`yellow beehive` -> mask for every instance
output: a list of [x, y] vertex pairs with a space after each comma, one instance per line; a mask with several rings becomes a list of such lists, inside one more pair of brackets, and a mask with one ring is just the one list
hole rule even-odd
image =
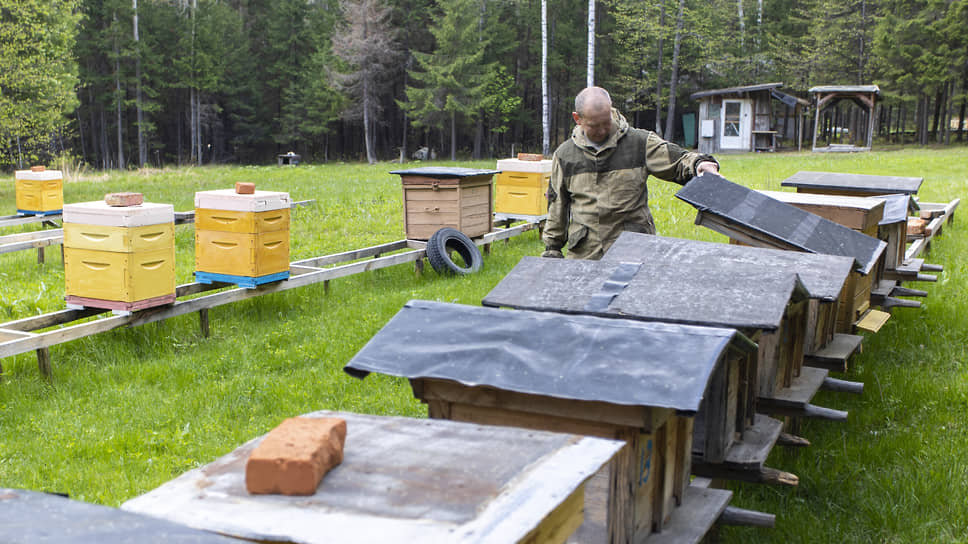
[[18, 213], [39, 213], [60, 212], [63, 207], [63, 177], [60, 170], [46, 170], [43, 166], [34, 167], [30, 170], [15, 171], [15, 180], [16, 205]]
[[175, 253], [173, 245], [168, 248], [149, 251], [127, 252], [117, 252], [70, 248], [65, 247], [64, 261], [65, 265], [66, 293], [69, 297], [77, 297], [129, 303], [171, 295], [175, 293], [175, 278], [174, 267]]
[[241, 278], [255, 278], [289, 273], [289, 244], [290, 202], [288, 193], [263, 191], [241, 194], [231, 189], [199, 192], [195, 195], [196, 248], [196, 277], [202, 280], [208, 279], [226, 281]]
[[260, 233], [244, 233], [207, 230], [196, 230], [196, 271], [233, 276], [258, 277], [289, 271], [289, 231], [287, 229]]
[[141, 252], [174, 247], [174, 224], [170, 223], [132, 227], [115, 227], [99, 225], [92, 225], [64, 222], [64, 248], [86, 249], [113, 252]]
[[495, 212], [510, 215], [538, 216], [547, 214], [547, 200], [545, 194], [549, 183], [552, 160], [528, 161], [513, 159], [502, 159], [497, 162], [497, 168], [502, 171], [496, 176], [496, 189]]
[[147, 203], [133, 206], [109, 206], [104, 201], [67, 204], [64, 208], [64, 255], [67, 304], [123, 310], [135, 309], [172, 302], [175, 298], [174, 214], [172, 205]]

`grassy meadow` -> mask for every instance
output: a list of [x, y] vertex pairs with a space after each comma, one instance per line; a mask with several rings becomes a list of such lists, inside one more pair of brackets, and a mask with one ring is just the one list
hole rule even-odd
[[[428, 267], [419, 277], [410, 263], [332, 281], [327, 294], [322, 283], [211, 309], [211, 337], [201, 337], [196, 314], [131, 329], [122, 329], [51, 347], [53, 378], [41, 379], [33, 352], [3, 359], [0, 386], [0, 486], [68, 493], [74, 499], [114, 506], [224, 454], [293, 415], [323, 409], [425, 417], [426, 409], [413, 398], [406, 381], [373, 374], [362, 382], [342, 373], [342, 367], [408, 300], [417, 298], [475, 305], [525, 255], [539, 255], [543, 247], [535, 230], [494, 245], [480, 273], [463, 277], [440, 277]], [[968, 542], [968, 333], [968, 264], [968, 239], [962, 210], [934, 243], [927, 261], [945, 266], [937, 283], [909, 284], [929, 292], [921, 309], [899, 308], [878, 334], [867, 336], [850, 372], [840, 377], [866, 383], [863, 396], [821, 392], [814, 403], [851, 412], [847, 423], [806, 421], [801, 432], [813, 445], [803, 450], [775, 450], [767, 465], [799, 475], [797, 489], [735, 484], [733, 505], [777, 514], [776, 529], [723, 528], [721, 542]], [[65, 182], [65, 202], [96, 200], [113, 191], [142, 191], [147, 201], [173, 203], [176, 211], [192, 210], [194, 191], [231, 187], [237, 181], [254, 181], [258, 189], [288, 191], [294, 200], [316, 200], [292, 211], [291, 260], [302, 259], [398, 240], [404, 237], [399, 177], [388, 173], [400, 164], [305, 164], [297, 167], [207, 167], [103, 173], [71, 172]], [[759, 189], [781, 190], [780, 182], [800, 169], [924, 177], [920, 199], [937, 203], [968, 196], [968, 147], [947, 149], [905, 149], [857, 154], [798, 153], [722, 155], [722, 172], [729, 180]], [[0, 322], [63, 309], [64, 281], [60, 251], [48, 248], [46, 264], [38, 264], [34, 250], [0, 255]], [[678, 186], [653, 180], [651, 206], [661, 235], [725, 242], [725, 237], [694, 225], [695, 209], [673, 197]], [[176, 226], [177, 283], [192, 282], [194, 255], [192, 226]], [[15, 214], [13, 176], [0, 176], [0, 215]], [[492, 160], [456, 164], [471, 167], [494, 167]], [[4, 229], [3, 235], [37, 229], [28, 226]]]

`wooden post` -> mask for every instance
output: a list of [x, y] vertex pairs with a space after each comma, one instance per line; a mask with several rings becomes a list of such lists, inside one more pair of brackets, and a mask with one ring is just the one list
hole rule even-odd
[[208, 311], [207, 307], [199, 310], [199, 321], [201, 333], [203, 337], [208, 338], [210, 335], [210, 328]]
[[37, 256], [37, 263], [40, 264], [44, 264], [45, 262], [45, 251], [43, 246], [37, 248], [38, 253]]
[[45, 347], [36, 350], [38, 365], [41, 375], [46, 378], [50, 378], [52, 374], [50, 362], [49, 348]]
[[424, 271], [424, 266], [423, 259], [417, 259], [414, 263], [415, 276], [418, 278], [422, 277], [423, 269]]

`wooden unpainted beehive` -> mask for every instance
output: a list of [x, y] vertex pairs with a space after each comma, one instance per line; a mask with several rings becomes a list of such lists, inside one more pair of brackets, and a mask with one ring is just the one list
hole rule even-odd
[[66, 300], [69, 305], [85, 306], [127, 311], [171, 303], [175, 300], [175, 284], [174, 213], [172, 205], [151, 203], [125, 207], [111, 206], [103, 201], [64, 205], [64, 251]]
[[268, 278], [274, 280], [288, 278], [290, 237], [290, 201], [288, 193], [282, 192], [258, 191], [239, 193], [234, 189], [197, 192], [195, 196], [196, 250], [196, 278], [203, 282], [207, 279], [232, 282], [246, 278], [258, 280]]
[[503, 159], [497, 161], [497, 169], [501, 171], [496, 177], [495, 188], [495, 212], [512, 216], [518, 215], [529, 216], [540, 216], [548, 213], [548, 204], [546, 195], [552, 168], [552, 160], [544, 160], [530, 161], [515, 159]]
[[46, 170], [43, 166], [15, 172], [15, 187], [17, 212], [23, 214], [48, 214], [60, 212], [63, 207], [63, 179], [62, 172], [58, 170]]
[[390, 172], [401, 176], [403, 192], [405, 232], [408, 239], [427, 240], [438, 230], [447, 227], [454, 228], [473, 238], [489, 233], [493, 227], [493, 199], [492, 178], [497, 171], [454, 168], [423, 167], [407, 170]]

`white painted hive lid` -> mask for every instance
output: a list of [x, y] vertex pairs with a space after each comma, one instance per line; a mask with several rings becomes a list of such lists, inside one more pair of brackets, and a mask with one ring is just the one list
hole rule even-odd
[[105, 226], [131, 227], [169, 223], [174, 223], [174, 209], [172, 204], [153, 203], [145, 202], [139, 205], [131, 206], [110, 206], [102, 200], [98, 201], [67, 204], [63, 206], [63, 222], [68, 223], [74, 223]]
[[61, 170], [47, 170], [36, 172], [29, 170], [17, 170], [15, 173], [15, 179], [20, 180], [45, 181], [50, 180], [59, 180], [64, 179]]
[[514, 158], [502, 159], [497, 161], [497, 169], [505, 172], [550, 173], [552, 169], [552, 160], [548, 159], [544, 159], [539, 161], [524, 161]]
[[277, 192], [256, 190], [253, 194], [237, 194], [234, 189], [219, 189], [221, 190], [201, 191], [195, 193], [195, 208], [248, 212], [259, 212], [290, 208], [290, 198], [288, 192]]

